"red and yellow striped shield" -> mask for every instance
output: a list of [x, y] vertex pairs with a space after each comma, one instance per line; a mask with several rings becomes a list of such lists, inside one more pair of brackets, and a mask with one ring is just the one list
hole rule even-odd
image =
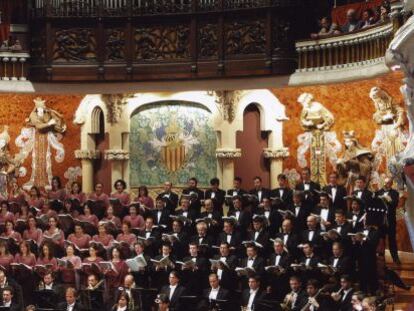
[[162, 147], [162, 160], [169, 171], [174, 172], [181, 168], [185, 161], [186, 153], [185, 146], [183, 145], [172, 144]]

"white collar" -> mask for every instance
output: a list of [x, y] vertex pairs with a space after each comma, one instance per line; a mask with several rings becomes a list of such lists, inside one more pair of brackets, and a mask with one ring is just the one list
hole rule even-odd
[[255, 290], [251, 289], [250, 290], [250, 295], [255, 294], [257, 293], [258, 289]]
[[127, 306], [123, 307], [117, 307], [117, 311], [125, 311], [127, 308]]
[[213, 289], [215, 288], [211, 288], [212, 293], [213, 291], [217, 291], [218, 292], [220, 288], [221, 287], [216, 287], [218, 288]]

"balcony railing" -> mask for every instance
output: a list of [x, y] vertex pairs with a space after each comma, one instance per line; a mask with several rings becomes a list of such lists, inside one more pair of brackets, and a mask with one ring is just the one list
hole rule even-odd
[[36, 18], [43, 17], [84, 17], [107, 16], [128, 16], [162, 14], [170, 14], [200, 12], [230, 10], [246, 9], [277, 6], [279, 7], [296, 5], [301, 1], [297, 0], [33, 0], [31, 7], [32, 17]]
[[21, 52], [1, 51], [0, 49], [0, 76], [1, 80], [6, 81], [26, 81], [27, 73], [27, 68], [28, 64], [29, 54], [25, 52]]
[[317, 40], [312, 40], [298, 41], [296, 44], [296, 50], [298, 54], [298, 67], [297, 72], [306, 72], [319, 71], [349, 67], [353, 67], [374, 62], [384, 57], [387, 48], [393, 36], [393, 24], [390, 22], [381, 25], [346, 34], [329, 37]]

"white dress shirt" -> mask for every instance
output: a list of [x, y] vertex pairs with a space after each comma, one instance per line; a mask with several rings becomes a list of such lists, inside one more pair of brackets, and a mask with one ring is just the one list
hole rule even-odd
[[309, 231], [308, 234], [308, 241], [312, 241], [314, 235], [314, 231], [312, 230], [313, 231]]
[[219, 291], [219, 287], [215, 288], [215, 289], [213, 288], [212, 287], [209, 295], [209, 299], [212, 300], [217, 300], [217, 296]]
[[275, 258], [275, 264], [273, 265], [278, 266], [281, 258], [281, 255], [276, 255]]
[[173, 295], [177, 287], [177, 285], [174, 286], [170, 285], [169, 288], [170, 288], [169, 299], [171, 301]]
[[310, 184], [308, 183], [304, 183], [304, 189], [305, 191], [309, 191], [310, 187]]
[[337, 191], [337, 190], [336, 186], [332, 186], [331, 190], [332, 202], [336, 201], [335, 200], [336, 195]]
[[261, 202], [262, 196], [262, 192], [260, 189], [258, 192], [258, 201]]
[[74, 309], [75, 303], [71, 303], [73, 304], [68, 305], [66, 310], [68, 311], [72, 311]]
[[251, 311], [252, 309], [254, 300], [258, 290], [252, 290], [251, 288], [250, 293], [250, 294], [247, 306], [247, 311]]
[[52, 290], [53, 289], [52, 286], [53, 288], [53, 283], [50, 283], [48, 286], [46, 283], [44, 289], [47, 290]]
[[7, 302], [3, 301], [3, 307], [10, 307], [11, 305], [11, 301]]
[[117, 311], [123, 311], [127, 310], [127, 306], [123, 306], [125, 307], [117, 307]]
[[253, 257], [252, 259], [248, 259], [247, 263], [247, 267], [252, 268], [253, 267], [254, 259]]
[[216, 194], [213, 190], [211, 193], [211, 197], [209, 198], [214, 199], [216, 195]]
[[279, 188], [279, 194], [281, 199], [283, 196], [284, 190], [282, 187], [280, 190]]
[[227, 234], [226, 239], [227, 243], [229, 243], [229, 245], [232, 237], [232, 235], [231, 234]]
[[333, 265], [331, 266], [336, 267], [337, 266], [339, 259], [340, 258], [334, 258], [333, 263]]

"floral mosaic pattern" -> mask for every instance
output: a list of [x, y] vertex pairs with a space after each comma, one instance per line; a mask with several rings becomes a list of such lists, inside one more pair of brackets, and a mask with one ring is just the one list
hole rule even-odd
[[131, 117], [130, 150], [130, 179], [131, 187], [136, 187], [143, 184], [150, 186], [158, 186], [169, 180], [173, 182], [175, 186], [185, 185], [189, 177], [197, 176], [200, 186], [207, 186], [210, 178], [216, 176], [216, 160], [215, 156], [216, 142], [216, 136], [212, 124], [210, 112], [195, 103], [177, 102], [163, 102], [146, 106]]

